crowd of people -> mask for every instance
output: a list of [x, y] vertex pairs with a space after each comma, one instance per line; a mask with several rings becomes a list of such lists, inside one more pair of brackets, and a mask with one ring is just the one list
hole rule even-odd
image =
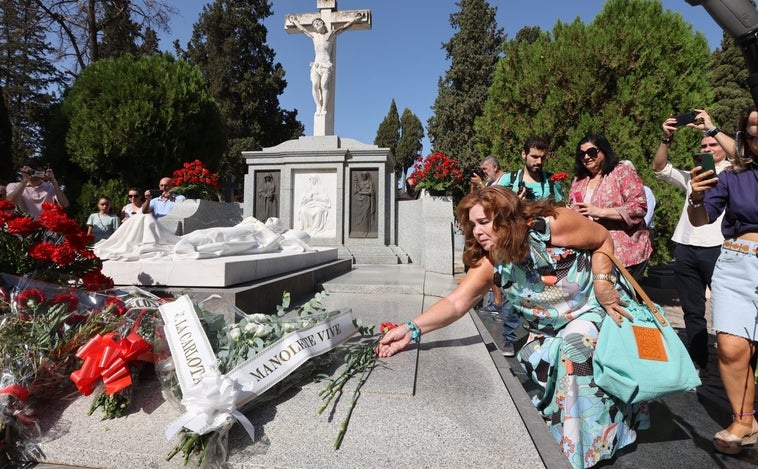
[[[516, 359], [539, 389], [532, 399], [573, 468], [586, 468], [613, 457], [618, 450], [636, 441], [636, 432], [650, 427], [647, 405], [630, 405], [598, 388], [593, 379], [592, 356], [603, 318], [609, 315], [617, 324], [630, 319], [623, 306], [630, 300], [605, 252], [613, 252], [636, 280], [642, 278], [653, 250], [651, 235], [655, 195], [644, 185], [633, 164], [620, 159], [604, 135], [594, 134], [582, 138], [576, 146], [573, 179], [567, 196], [549, 185], [552, 176], [543, 169], [548, 152], [541, 138], [531, 137], [522, 151], [525, 166], [509, 174], [500, 167], [499, 159], [491, 154], [480, 163], [481, 174], [471, 175], [471, 192], [457, 205], [456, 214], [464, 233], [466, 275], [453, 292], [416, 317], [386, 333], [376, 350], [380, 357], [392, 356], [426, 333], [447, 326], [478, 305], [490, 290], [493, 301], [482, 310], [503, 315], [502, 354], [514, 357], [514, 330], [521, 324], [529, 331]], [[684, 317], [688, 350], [699, 374], [707, 371], [709, 350], [705, 295], [710, 288], [712, 324], [716, 337], [718, 368], [733, 416], [732, 424], [712, 436], [713, 449], [724, 454], [739, 454], [745, 446], [758, 443], [758, 423], [755, 419], [755, 360], [758, 338], [758, 240], [758, 112], [754, 107], [741, 115], [734, 139], [715, 126], [706, 110], [696, 109], [694, 122], [683, 124], [704, 133], [698, 150], [712, 158], [714, 170], [695, 163], [690, 168], [675, 168], [668, 160], [668, 149], [681, 125], [673, 115], [663, 120], [661, 141], [652, 159], [653, 175], [685, 192], [686, 201], [672, 238], [676, 245], [674, 271]]]
[[[638, 431], [650, 427], [647, 405], [631, 405], [607, 393], [593, 381], [592, 354], [604, 318], [608, 316], [618, 324], [631, 318], [623, 307], [631, 300], [605, 252], [612, 252], [637, 280], [644, 276], [653, 248], [651, 234], [655, 195], [644, 184], [632, 163], [621, 159], [603, 134], [588, 134], [576, 144], [571, 185], [565, 195], [561, 185], [546, 168], [550, 153], [545, 138], [530, 136], [521, 150], [522, 167], [505, 172], [497, 155], [486, 156], [470, 178], [471, 190], [456, 206], [456, 216], [464, 233], [466, 274], [457, 288], [418, 316], [385, 334], [377, 347], [378, 357], [389, 357], [401, 351], [420, 336], [453, 323], [491, 294], [491, 302], [481, 310], [502, 316], [503, 324], [502, 354], [516, 359], [540, 390], [532, 399], [573, 467], [591, 467], [636, 441]], [[710, 348], [706, 314], [707, 293], [710, 289], [712, 325], [716, 337], [718, 369], [733, 416], [732, 423], [712, 437], [715, 450], [727, 454], [739, 454], [746, 445], [758, 443], [758, 423], [755, 419], [755, 360], [758, 338], [758, 238], [758, 110], [750, 108], [739, 117], [737, 134], [732, 138], [717, 127], [704, 109], [695, 110], [695, 122], [684, 124], [703, 133], [698, 150], [714, 161], [713, 170], [704, 164], [676, 169], [668, 159], [670, 146], [681, 125], [674, 116], [665, 118], [661, 126], [663, 132], [651, 164], [654, 176], [684, 192], [686, 200], [673, 233], [675, 282], [684, 316], [688, 352], [699, 373], [706, 373]], [[125, 205], [117, 212], [110, 197], [101, 196], [85, 225], [96, 242], [107, 240], [123, 224], [150, 213], [156, 219], [167, 215], [183, 196], [172, 193], [170, 177], [160, 178], [158, 191], [129, 188]], [[51, 169], [28, 160], [18, 170], [18, 181], [0, 187], [0, 198], [6, 198], [33, 217], [38, 217], [46, 201], [67, 207], [70, 203]], [[516, 332], [520, 325], [528, 331], [526, 341], [516, 351]]]
[[[159, 190], [155, 191], [147, 190], [143, 191], [135, 187], [129, 188], [126, 195], [127, 203], [117, 212], [110, 197], [102, 195], [97, 199], [96, 210], [90, 214], [85, 224], [85, 229], [93, 238], [93, 244], [108, 238], [127, 220], [134, 215], [151, 214], [156, 218], [166, 216], [171, 210], [176, 202], [184, 200], [184, 196], [172, 192], [172, 180], [168, 176], [159, 180]], [[58, 181], [52, 168], [46, 167], [37, 160], [29, 159], [24, 162], [17, 171], [18, 181], [0, 186], [0, 200], [6, 199], [15, 203], [18, 208], [36, 220], [41, 213], [43, 203], [53, 203], [67, 209], [71, 203]]]

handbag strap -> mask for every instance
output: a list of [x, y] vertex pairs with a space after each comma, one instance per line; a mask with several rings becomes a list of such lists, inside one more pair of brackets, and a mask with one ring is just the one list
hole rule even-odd
[[623, 264], [613, 253], [601, 248], [595, 251], [595, 252], [603, 254], [610, 258], [616, 267], [624, 277], [634, 288], [635, 292], [648, 308], [662, 328], [667, 326], [667, 321], [658, 308], [649, 297], [636, 280], [629, 272]]

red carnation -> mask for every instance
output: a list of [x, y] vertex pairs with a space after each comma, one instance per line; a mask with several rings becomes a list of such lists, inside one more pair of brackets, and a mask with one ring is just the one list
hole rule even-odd
[[127, 310], [125, 303], [120, 299], [116, 297], [108, 297], [105, 301], [104, 305], [105, 309], [113, 309], [113, 313], [120, 316], [126, 314]]
[[92, 291], [100, 291], [109, 289], [113, 288], [114, 284], [113, 279], [109, 277], [104, 275], [101, 271], [97, 270], [98, 271], [92, 271], [85, 273], [82, 277], [83, 284], [85, 289]]
[[27, 289], [20, 292], [16, 297], [16, 303], [19, 308], [24, 309], [35, 309], [39, 305], [45, 302], [46, 298], [43, 292], [38, 289]]
[[399, 326], [400, 325], [390, 322], [385, 322], [380, 325], [380, 332], [381, 334], [385, 334], [392, 329], [393, 329]]
[[67, 303], [67, 312], [74, 312], [78, 308], [79, 302], [78, 298], [71, 293], [67, 292], [65, 293], [61, 293], [55, 296], [51, 301], [52, 304], [56, 304]]
[[31, 218], [27, 217], [18, 217], [8, 221], [7, 232], [13, 234], [24, 235], [29, 234], [39, 229], [40, 225], [35, 221]]
[[29, 251], [30, 257], [36, 260], [45, 261], [49, 261], [51, 258], [56, 246], [49, 242], [40, 242], [30, 246]]
[[553, 174], [550, 178], [550, 182], [555, 182], [563, 180], [569, 177], [569, 174], [566, 172], [560, 172]]

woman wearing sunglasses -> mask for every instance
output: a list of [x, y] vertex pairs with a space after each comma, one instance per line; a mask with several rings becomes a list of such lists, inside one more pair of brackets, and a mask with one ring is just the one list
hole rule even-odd
[[122, 222], [131, 216], [140, 213], [143, 201], [142, 192], [139, 188], [130, 188], [128, 191], [128, 203], [121, 209], [120, 216]]
[[599, 223], [609, 231], [614, 242], [614, 254], [622, 261], [633, 276], [639, 280], [642, 276], [652, 251], [649, 231], [646, 226], [644, 219], [647, 209], [647, 204], [642, 181], [633, 168], [621, 163], [607, 139], [603, 135], [595, 134], [584, 138], [578, 143], [575, 159], [575, 176], [569, 192], [569, 205], [577, 212]]

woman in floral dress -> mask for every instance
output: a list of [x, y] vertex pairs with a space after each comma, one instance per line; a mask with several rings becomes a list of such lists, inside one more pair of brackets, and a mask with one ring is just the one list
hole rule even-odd
[[530, 330], [530, 338], [519, 353], [520, 362], [540, 389], [533, 400], [571, 465], [576, 468], [587, 468], [612, 457], [617, 450], [636, 441], [636, 429], [647, 428], [649, 421], [645, 407], [628, 405], [607, 394], [594, 383], [592, 361], [594, 346], [603, 319], [607, 313], [618, 324], [630, 315], [620, 306], [630, 299], [622, 289], [618, 289], [611, 261], [601, 250], [613, 252], [613, 241], [608, 231], [568, 208], [552, 206], [548, 201], [524, 202], [508, 189], [495, 186], [473, 192], [462, 199], [456, 210], [465, 235], [464, 263], [469, 266], [466, 276], [455, 290], [413, 320], [391, 330], [383, 337], [377, 350], [379, 357], [388, 357], [404, 349], [413, 338], [448, 325], [468, 313], [486, 291], [493, 278], [502, 286], [504, 293], [524, 318]]
[[637, 280], [641, 279], [652, 251], [650, 233], [645, 222], [647, 211], [647, 202], [643, 182], [633, 168], [622, 164], [606, 138], [602, 135], [587, 135], [577, 146], [575, 158], [575, 177], [570, 188], [569, 206], [581, 214], [602, 225], [609, 231], [614, 243], [616, 256]]

